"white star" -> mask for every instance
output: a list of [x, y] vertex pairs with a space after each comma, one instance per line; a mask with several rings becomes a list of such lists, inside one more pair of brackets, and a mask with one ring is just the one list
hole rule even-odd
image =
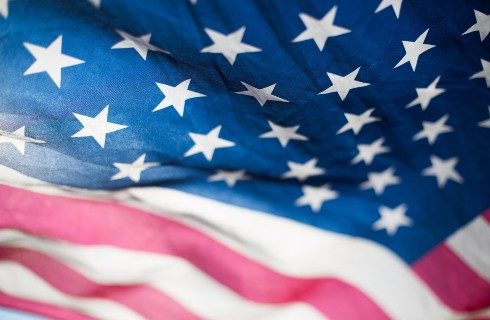
[[111, 177], [111, 180], [117, 180], [122, 179], [127, 177], [137, 184], [140, 181], [141, 173], [146, 170], [150, 168], [159, 166], [159, 162], [153, 162], [145, 163], [146, 154], [143, 154], [137, 158], [133, 163], [113, 163], [113, 165], [120, 171]]
[[[489, 128], [490, 130], [490, 116], [488, 119], [480, 122], [479, 123], [478, 125], [485, 128]], [[488, 106], [489, 113], [490, 115], [490, 106]]]
[[481, 42], [483, 42], [490, 32], [490, 14], [488, 15], [485, 14], [477, 10], [474, 10], [475, 17], [477, 22], [462, 34], [465, 35], [472, 32], [478, 31], [480, 36]]
[[306, 185], [302, 187], [303, 196], [302, 196], [295, 201], [295, 206], [301, 206], [310, 205], [312, 212], [319, 212], [324, 202], [332, 200], [338, 197], [338, 192], [332, 190], [328, 184], [320, 187]]
[[391, 6], [397, 18], [399, 18], [402, 4], [403, 0], [382, 0], [375, 11], [375, 13], [377, 13]]
[[393, 209], [383, 206], [379, 207], [380, 218], [372, 225], [373, 229], [377, 231], [382, 229], [386, 230], [388, 235], [393, 236], [401, 226], [409, 227], [413, 225], [413, 222], [411, 218], [406, 216], [407, 208], [405, 204], [402, 204]]
[[235, 146], [235, 143], [231, 141], [219, 138], [219, 134], [222, 127], [221, 125], [216, 127], [206, 134], [189, 133], [189, 135], [195, 144], [183, 155], [186, 157], [191, 156], [200, 153], [202, 153], [207, 160], [210, 161], [212, 160], [215, 150], [219, 148], [225, 148]]
[[420, 139], [427, 138], [429, 144], [433, 144], [437, 139], [439, 135], [445, 133], [453, 131], [453, 128], [445, 124], [450, 116], [446, 114], [436, 121], [432, 122], [423, 121], [422, 126], [423, 124], [423, 130], [414, 135], [413, 140], [415, 141]]
[[356, 164], [363, 160], [366, 165], [370, 165], [376, 156], [383, 153], [389, 152], [391, 149], [382, 145], [384, 142], [384, 138], [380, 138], [369, 144], [359, 144], [357, 147], [359, 153], [352, 161], [353, 164]]
[[376, 195], [382, 194], [387, 186], [399, 184], [401, 180], [398, 176], [394, 175], [395, 171], [394, 167], [391, 167], [381, 172], [374, 172], [368, 173], [368, 180], [360, 184], [360, 188], [365, 190], [370, 188], [374, 189]]
[[348, 122], [341, 128], [337, 132], [338, 135], [351, 129], [356, 136], [365, 125], [376, 121], [380, 121], [380, 119], [375, 117], [370, 116], [374, 112], [374, 108], [372, 108], [359, 115], [348, 113], [344, 114]]
[[213, 42], [213, 44], [202, 49], [201, 52], [210, 53], [216, 53], [223, 54], [230, 64], [233, 65], [235, 61], [238, 54], [256, 52], [260, 52], [261, 49], [248, 44], [242, 42], [242, 38], [246, 29], [244, 26], [231, 33], [226, 35], [205, 27], [205, 31], [210, 38]]
[[45, 141], [35, 139], [25, 136], [25, 126], [23, 126], [12, 132], [7, 132], [0, 129], [0, 144], [7, 143], [12, 144], [23, 156], [25, 153], [25, 143], [45, 143]]
[[0, 0], [0, 15], [4, 18], [6, 19], [8, 16], [9, 11], [8, 2], [10, 0]]
[[101, 0], [88, 0], [94, 7], [99, 8], [100, 8], [101, 4]]
[[128, 49], [132, 48], [136, 50], [139, 55], [146, 61], [147, 55], [149, 50], [154, 51], [162, 52], [168, 54], [169, 52], [150, 44], [151, 33], [146, 34], [139, 37], [134, 36], [127, 33], [118, 29], [114, 30], [124, 39], [113, 45], [110, 49]]
[[341, 99], [344, 100], [348, 94], [350, 90], [357, 88], [364, 87], [369, 85], [369, 83], [366, 83], [355, 80], [356, 77], [361, 67], [359, 67], [353, 71], [345, 76], [341, 76], [331, 73], [327, 73], [329, 78], [333, 85], [318, 94], [326, 94], [330, 93], [337, 92]]
[[396, 68], [408, 62], [409, 62], [414, 72], [416, 69], [417, 63], [420, 55], [436, 45], [426, 44], [424, 42], [428, 33], [429, 29], [428, 29], [418, 37], [414, 42], [408, 41], [402, 41], [406, 53], [403, 57], [394, 68]]
[[282, 147], [286, 147], [290, 140], [295, 140], [308, 141], [307, 137], [297, 133], [297, 131], [300, 127], [299, 125], [295, 126], [287, 127], [283, 127], [276, 124], [268, 120], [269, 125], [272, 130], [260, 135], [260, 138], [277, 138], [279, 141]]
[[287, 166], [291, 169], [282, 175], [283, 178], [296, 178], [300, 181], [304, 181], [310, 177], [320, 175], [326, 172], [326, 170], [322, 168], [316, 167], [318, 160], [317, 158], [313, 158], [303, 164], [290, 161], [287, 162]]
[[409, 108], [420, 104], [422, 110], [426, 110], [430, 103], [432, 99], [433, 99], [446, 91], [446, 90], [441, 88], [437, 88], [437, 85], [440, 79], [439, 75], [428, 87], [424, 88], [416, 88], [416, 92], [418, 97], [408, 104], [405, 108]]
[[329, 37], [333, 37], [342, 35], [351, 32], [350, 30], [336, 25], [335, 26], [334, 22], [336, 15], [337, 10], [337, 6], [333, 6], [321, 19], [317, 19], [307, 14], [301, 12], [299, 16], [303, 23], [306, 28], [305, 30], [292, 40], [292, 42], [299, 42], [308, 40], [313, 39], [320, 51], [324, 49], [326, 43]]
[[481, 59], [482, 69], [481, 71], [476, 73], [470, 77], [470, 79], [483, 78], [485, 79], [487, 88], [490, 88], [490, 62], [483, 59]]
[[24, 73], [24, 75], [29, 75], [44, 72], [46, 72], [58, 87], [59, 89], [61, 86], [61, 72], [62, 68], [68, 67], [84, 63], [84, 61], [78, 59], [64, 54], [62, 52], [62, 35], [61, 35], [56, 39], [46, 48], [40, 46], [25, 42], [24, 45], [29, 52], [33, 55], [36, 60]]
[[289, 102], [289, 101], [274, 95], [272, 93], [276, 85], [277, 84], [272, 84], [272, 85], [265, 87], [261, 89], [248, 84], [244, 82], [240, 82], [248, 89], [244, 91], [236, 92], [238, 94], [245, 95], [253, 97], [258, 101], [261, 106], [264, 106], [265, 103], [270, 100], [270, 101]]
[[106, 134], [114, 132], [128, 127], [127, 126], [113, 123], [107, 121], [109, 109], [109, 105], [107, 104], [101, 112], [94, 117], [91, 117], [75, 113], [72, 113], [82, 125], [84, 127], [76, 133], [71, 137], [93, 137], [98, 144], [104, 149], [105, 144]]
[[153, 109], [153, 112], [172, 106], [174, 107], [178, 114], [182, 117], [184, 113], [185, 104], [186, 100], [201, 97], [205, 97], [205, 95], [194, 91], [188, 90], [191, 79], [187, 79], [174, 87], [169, 85], [160, 83], [156, 83], [159, 88], [166, 97]]
[[25, 126], [23, 126], [18, 129], [12, 132], [3, 132], [5, 131], [0, 132], [0, 144], [9, 143], [13, 145], [23, 156], [25, 152], [25, 145], [26, 141], [24, 140], [25, 136]]
[[247, 180], [251, 178], [246, 175], [246, 174], [245, 170], [237, 170], [233, 171], [221, 170], [217, 170], [215, 174], [208, 177], [208, 181], [214, 182], [215, 181], [223, 181], [230, 187], [232, 187], [236, 185], [237, 181], [242, 180]]
[[452, 180], [459, 183], [463, 183], [463, 179], [455, 169], [458, 162], [458, 158], [454, 157], [446, 160], [444, 160], [436, 156], [431, 156], [430, 158], [432, 165], [429, 167], [423, 170], [422, 174], [425, 176], [434, 176], [436, 177], [439, 188], [443, 188], [448, 180]]

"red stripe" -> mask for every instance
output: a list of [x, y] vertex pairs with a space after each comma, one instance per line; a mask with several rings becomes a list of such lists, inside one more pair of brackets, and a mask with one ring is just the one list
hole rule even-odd
[[483, 218], [489, 223], [490, 223], [490, 209], [487, 209], [482, 215]]
[[158, 291], [146, 285], [101, 285], [93, 282], [69, 267], [48, 256], [38, 252], [24, 248], [4, 247], [0, 247], [0, 260], [7, 260], [16, 262], [21, 264], [35, 273], [49, 283], [54, 287], [68, 295], [77, 297], [109, 299], [120, 303], [126, 306], [149, 319], [168, 320], [180, 319], [185, 320], [197, 320], [198, 318], [191, 314], [170, 298]]
[[[280, 274], [230, 249], [201, 232], [169, 219], [117, 204], [43, 195], [6, 186], [0, 186], [0, 227], [21, 229], [36, 234], [58, 238], [81, 244], [108, 244], [125, 248], [177, 256], [185, 259], [231, 289], [250, 300], [267, 303], [282, 303], [302, 301], [314, 306], [329, 318], [346, 320], [363, 318], [380, 319], [388, 319], [387, 315], [382, 311], [362, 292], [342, 281], [334, 279], [304, 279], [291, 277]], [[32, 211], [33, 203], [36, 209]]]
[[6, 294], [0, 291], [0, 305], [6, 307], [10, 308], [24, 311], [43, 316], [49, 317], [53, 319], [66, 320], [95, 320], [95, 319], [78, 313], [72, 310], [58, 307], [47, 304], [40, 303], [14, 297]]
[[442, 244], [431, 251], [412, 266], [414, 271], [422, 278], [441, 299], [444, 302], [455, 310], [460, 311], [475, 311], [490, 306], [490, 284], [479, 276], [471, 269], [446, 245]]

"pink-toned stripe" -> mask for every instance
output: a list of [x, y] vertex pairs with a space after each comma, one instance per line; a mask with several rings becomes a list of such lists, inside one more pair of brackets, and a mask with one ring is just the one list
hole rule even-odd
[[[315, 307], [330, 319], [340, 319], [345, 320], [365, 318], [384, 320], [390, 318], [361, 291], [338, 279], [303, 279], [282, 275], [234, 251], [201, 232], [173, 220], [114, 203], [83, 200], [54, 196], [49, 196], [6, 186], [0, 186], [0, 227], [20, 229], [35, 234], [57, 238], [80, 244], [107, 244], [125, 248], [177, 256], [185, 259], [209, 275], [244, 297], [257, 302], [270, 303], [282, 303], [302, 301]], [[319, 258], [329, 258], [326, 252], [324, 257]]]
[[114, 301], [124, 305], [135, 311], [148, 319], [163, 320], [196, 320], [200, 319], [183, 308], [172, 299], [158, 291], [146, 285], [102, 285], [93, 282], [69, 267], [58, 261], [41, 253], [29, 249], [12, 247], [0, 247], [0, 260], [7, 260], [16, 262], [26, 267], [43, 279], [58, 290], [68, 295], [77, 297], [106, 299]]
[[490, 306], [490, 284], [479, 276], [470, 268], [445, 244], [441, 244], [419, 260], [412, 266], [414, 271], [423, 279], [440, 298], [441, 300], [455, 310], [460, 311], [475, 311]]
[[0, 306], [8, 307], [9, 308], [24, 311], [58, 320], [94, 320], [96, 319], [78, 313], [72, 310], [46, 304], [31, 301], [11, 296], [4, 293], [0, 291]]
[[486, 222], [490, 223], [490, 209], [487, 209], [482, 215], [482, 216], [486, 221]]

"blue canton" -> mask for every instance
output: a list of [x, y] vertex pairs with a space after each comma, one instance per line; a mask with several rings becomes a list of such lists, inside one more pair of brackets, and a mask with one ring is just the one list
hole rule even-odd
[[[320, 228], [371, 239], [388, 247], [409, 263], [414, 261], [468, 221], [490, 206], [490, 54], [489, 17], [479, 22], [475, 19], [490, 14], [490, 1], [436, 0], [404, 1], [399, 8], [396, 1], [362, 0], [337, 1], [261, 0], [228, 1], [224, 0], [149, 0], [145, 1], [115, 0], [90, 1], [79, 0], [21, 0], [8, 2], [8, 12], [0, 18], [0, 164], [52, 183], [85, 188], [114, 190], [134, 186], [159, 186], [172, 188], [295, 220]], [[56, 55], [56, 63], [44, 61], [48, 53]]]

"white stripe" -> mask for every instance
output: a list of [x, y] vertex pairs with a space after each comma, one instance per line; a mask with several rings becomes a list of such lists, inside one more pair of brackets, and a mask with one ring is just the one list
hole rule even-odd
[[[123, 203], [162, 215], [172, 214], [177, 219], [203, 231], [239, 252], [283, 274], [300, 277], [334, 277], [351, 284], [364, 292], [392, 318], [399, 320], [438, 319], [460, 319], [462, 314], [448, 309], [421, 279], [412, 272], [409, 266], [391, 251], [375, 242], [369, 240], [322, 230], [263, 212], [256, 211], [227, 204], [167, 188], [131, 188], [116, 192], [94, 192], [92, 197], [101, 198], [115, 198]], [[91, 197], [90, 192], [83, 190], [60, 188], [36, 180], [32, 183], [24, 183], [25, 175], [11, 170], [6, 180], [38, 192], [76, 197]]]
[[67, 295], [59, 291], [46, 282], [31, 271], [23, 266], [14, 262], [8, 261], [0, 261], [0, 291], [12, 296], [37, 302], [45, 303], [65, 308], [69, 308], [97, 319], [112, 320], [144, 320], [141, 316], [130, 309], [117, 303], [108, 300], [87, 298], [80, 298]]
[[96, 283], [108, 285], [137, 284], [147, 284], [174, 299], [190, 311], [205, 319], [222, 320], [234, 319], [239, 320], [253, 319], [288, 320], [306, 319], [311, 320], [325, 320], [324, 316], [307, 304], [297, 303], [274, 305], [261, 304], [246, 300], [199, 270], [185, 260], [177, 257], [130, 250], [104, 245], [78, 245], [34, 236], [15, 230], [0, 230], [0, 246], [4, 247], [9, 246], [22, 247], [38, 251], [55, 258]]
[[429, 319], [450, 319], [454, 317], [454, 313], [441, 303], [423, 281], [414, 274], [408, 265], [388, 249], [372, 241], [318, 229], [268, 214], [226, 204], [167, 188], [133, 188], [126, 191], [141, 202], [153, 206], [153, 212], [169, 212], [211, 235], [243, 254], [281, 273], [299, 277], [334, 277], [352, 284], [365, 293], [393, 318], [398, 320]]
[[490, 224], [482, 217], [478, 217], [459, 230], [447, 240], [447, 243], [450, 248], [479, 275], [488, 281], [490, 281]]
[[32, 178], [21, 173], [15, 170], [0, 164], [0, 182], [11, 185], [11, 184], [20, 186], [24, 185], [28, 186], [41, 185], [46, 185], [46, 183], [36, 179]]

